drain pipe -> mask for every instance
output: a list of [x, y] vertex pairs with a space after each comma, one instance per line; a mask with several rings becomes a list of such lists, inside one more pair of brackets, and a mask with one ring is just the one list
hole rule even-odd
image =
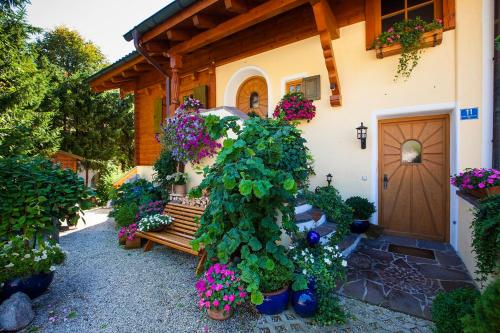
[[170, 77], [165, 69], [153, 58], [152, 58], [142, 46], [142, 44], [140, 41], [141, 35], [135, 28], [132, 33], [134, 44], [135, 49], [157, 70], [163, 75], [166, 81], [166, 103], [167, 107], [166, 114], [168, 119], [169, 115], [169, 109], [171, 100], [170, 91]]

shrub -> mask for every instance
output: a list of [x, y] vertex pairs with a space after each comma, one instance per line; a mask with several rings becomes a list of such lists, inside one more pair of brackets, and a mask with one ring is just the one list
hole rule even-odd
[[98, 179], [96, 185], [96, 195], [99, 205], [105, 205], [112, 197], [115, 190], [113, 183], [117, 181], [123, 174], [119, 168], [115, 165], [111, 163], [107, 163], [103, 169], [99, 171]]
[[479, 296], [479, 292], [473, 289], [467, 288], [460, 288], [449, 292], [440, 292], [433, 301], [431, 310], [432, 318], [436, 325], [436, 333], [459, 333], [463, 332], [463, 325], [461, 319], [464, 316], [473, 312], [473, 307], [475, 302]]
[[497, 279], [488, 286], [474, 305], [474, 311], [470, 314], [466, 315], [463, 320], [465, 333], [485, 333], [500, 332], [500, 279]]
[[474, 219], [471, 224], [472, 234], [472, 244], [477, 263], [477, 272], [480, 281], [485, 281], [489, 274], [498, 273], [499, 269], [500, 247], [500, 195], [491, 196], [479, 201], [478, 205], [474, 210]]
[[41, 157], [27, 157], [19, 156], [0, 159], [0, 240], [7, 240], [17, 235], [22, 235], [30, 239], [35, 236], [39, 238], [55, 230], [52, 218], [67, 221], [69, 225], [75, 225], [83, 211], [91, 206], [90, 199], [93, 193], [74, 172], [68, 169], [62, 169], [48, 160]]
[[33, 274], [40, 273], [49, 273], [55, 270], [55, 266], [64, 262], [65, 254], [61, 249], [59, 245], [52, 241], [46, 241], [38, 242], [38, 246], [35, 248], [25, 245], [29, 244], [29, 240], [20, 236], [15, 236], [9, 241], [0, 243], [0, 267], [3, 267], [0, 271], [0, 285], [5, 282], [12, 279], [27, 277]]
[[353, 209], [353, 215], [355, 219], [364, 220], [368, 220], [376, 210], [374, 204], [366, 199], [358, 196], [354, 196], [349, 198], [344, 202]]
[[303, 195], [307, 202], [323, 211], [329, 220], [335, 222], [337, 228], [335, 233], [330, 239], [331, 244], [335, 245], [342, 241], [349, 232], [351, 224], [353, 220], [352, 210], [342, 199], [338, 191], [332, 186], [328, 186], [316, 188], [314, 192], [305, 191]]
[[[261, 304], [264, 298], [260, 290], [259, 270], [264, 269], [272, 272], [276, 261], [292, 270], [293, 264], [287, 256], [285, 247], [276, 243], [281, 238], [282, 228], [289, 233], [297, 229], [294, 220], [294, 205], [297, 182], [307, 181], [307, 165], [300, 165], [296, 169], [286, 164], [288, 154], [292, 153], [306, 157], [300, 160], [306, 161], [307, 149], [304, 145], [305, 141], [293, 124], [282, 120], [264, 119], [255, 117], [246, 120], [242, 129], [231, 126], [238, 138], [226, 138], [215, 163], [204, 170], [205, 177], [199, 186], [190, 192], [191, 196], [201, 196], [203, 190], [208, 190], [210, 194], [210, 202], [200, 220], [201, 225], [192, 244], [196, 250], [202, 244], [205, 248], [209, 258], [218, 258], [219, 262], [226, 263], [237, 253], [241, 253], [241, 261], [238, 266], [242, 273], [242, 280], [248, 284], [247, 289], [251, 294], [251, 301], [256, 304]], [[219, 128], [221, 123], [227, 122], [226, 118], [214, 123], [216, 133], [225, 132]], [[276, 222], [281, 212], [281, 226]]]
[[116, 222], [117, 226], [122, 227], [126, 227], [134, 223], [136, 219], [136, 216], [138, 211], [138, 207], [136, 203], [132, 202], [127, 204], [122, 205], [115, 210], [113, 212], [113, 216]]
[[126, 183], [121, 186], [114, 192], [112, 204], [113, 210], [110, 215], [114, 217], [117, 210], [122, 206], [130, 204], [135, 203], [137, 207], [143, 204], [147, 203], [151, 201], [156, 201], [161, 199], [161, 191], [150, 182], [144, 179], [139, 179], [129, 183]]
[[162, 149], [158, 159], [155, 163], [153, 167], [155, 174], [154, 180], [158, 185], [161, 192], [162, 199], [166, 201], [169, 200], [170, 187], [172, 183], [166, 178], [172, 174], [176, 171], [177, 161], [174, 160], [170, 151]]
[[290, 267], [282, 265], [276, 262], [273, 262], [274, 266], [272, 269], [263, 269], [259, 271], [260, 285], [260, 290], [263, 292], [272, 292], [277, 291], [285, 287], [290, 284], [293, 279], [293, 269], [290, 269]]

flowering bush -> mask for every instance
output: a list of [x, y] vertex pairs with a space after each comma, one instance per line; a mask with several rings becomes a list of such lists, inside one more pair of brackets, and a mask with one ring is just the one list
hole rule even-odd
[[407, 79], [417, 64], [420, 57], [419, 53], [422, 36], [425, 32], [432, 31], [443, 27], [442, 22], [440, 19], [435, 20], [429, 23], [418, 17], [416, 19], [404, 20], [396, 23], [386, 31], [381, 33], [375, 40], [373, 44], [374, 47], [379, 47], [392, 45], [396, 43], [401, 43], [402, 51], [399, 61], [396, 77], [402, 76]]
[[475, 169], [468, 168], [458, 174], [451, 177], [450, 183], [458, 188], [463, 190], [482, 189], [496, 186], [500, 186], [500, 171], [495, 169], [473, 168]]
[[203, 104], [197, 99], [190, 97], [186, 96], [185, 98], [184, 96], [184, 102], [178, 107], [182, 110], [194, 110], [196, 111], [202, 108], [203, 108]]
[[199, 306], [201, 309], [222, 310], [228, 313], [237, 306], [241, 305], [247, 298], [247, 293], [245, 292], [245, 288], [239, 276], [235, 271], [230, 269], [227, 265], [216, 263], [210, 267], [203, 276], [196, 284], [196, 288], [198, 292], [199, 300]]
[[282, 117], [287, 121], [304, 119], [310, 121], [313, 117], [314, 119], [316, 107], [313, 105], [311, 100], [307, 100], [302, 93], [298, 92], [294, 93], [289, 93], [283, 96], [283, 97], [278, 104], [275, 109], [273, 115], [274, 118]]
[[26, 277], [38, 273], [48, 273], [55, 270], [55, 266], [64, 262], [65, 254], [57, 243], [51, 242], [41, 242], [37, 248], [30, 248], [29, 241], [21, 236], [16, 236], [9, 241], [0, 243], [0, 284], [15, 278]]
[[131, 225], [124, 227], [121, 228], [118, 234], [118, 237], [121, 238], [126, 237], [128, 241], [129, 240], [131, 241], [135, 239], [137, 228], [137, 224], [135, 223], [131, 224]]
[[154, 215], [162, 213], [165, 205], [165, 202], [161, 200], [157, 200], [159, 201], [152, 201], [148, 203], [146, 203], [140, 206], [136, 215], [136, 221], [140, 221], [141, 220], [145, 217]]
[[161, 142], [164, 148], [172, 152], [172, 156], [177, 162], [187, 163], [189, 162], [198, 163], [205, 157], [214, 156], [217, 151], [221, 146], [216, 140], [213, 140], [209, 134], [205, 125], [205, 118], [200, 115], [199, 111], [187, 113], [182, 110], [178, 110], [172, 118], [168, 118], [162, 129]]
[[299, 273], [309, 282], [314, 282], [317, 292], [317, 296], [319, 300], [319, 308], [317, 313], [314, 318], [315, 323], [322, 325], [330, 325], [334, 323], [341, 323], [345, 321], [346, 315], [340, 306], [338, 301], [333, 295], [335, 287], [337, 282], [345, 277], [345, 268], [347, 265], [347, 261], [343, 259], [342, 255], [337, 246], [330, 245], [326, 246], [308, 247], [304, 239], [300, 239], [297, 247], [291, 247], [290, 254]]
[[143, 218], [137, 223], [137, 227], [139, 231], [148, 231], [157, 229], [163, 226], [165, 226], [171, 224], [173, 220], [173, 218], [167, 215], [156, 214], [154, 215], [147, 216]]

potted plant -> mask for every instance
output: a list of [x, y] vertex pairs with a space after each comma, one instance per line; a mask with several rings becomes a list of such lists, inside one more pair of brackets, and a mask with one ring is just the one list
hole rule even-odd
[[301, 92], [295, 92], [291, 93], [285, 94], [276, 107], [273, 113], [273, 117], [276, 118], [282, 117], [283, 119], [288, 121], [297, 120], [307, 120], [308, 122], [315, 117], [315, 112], [316, 108], [313, 104], [311, 100], [306, 99]]
[[337, 246], [332, 244], [325, 246], [320, 245], [311, 247], [303, 237], [299, 237], [291, 247], [289, 255], [293, 258], [293, 261], [296, 268], [296, 274], [300, 275], [308, 283], [300, 288], [296, 288], [297, 282], [301, 278], [296, 276], [293, 287], [292, 298], [292, 305], [296, 313], [303, 317], [314, 317], [314, 323], [322, 325], [330, 325], [334, 322], [340, 321], [345, 315], [338, 305], [338, 301], [333, 296], [337, 281], [342, 280], [345, 275], [345, 268], [347, 264]]
[[290, 294], [288, 290], [293, 279], [293, 268], [281, 264], [275, 261], [273, 269], [264, 269], [260, 270], [260, 290], [264, 297], [262, 304], [256, 306], [257, 310], [262, 314], [271, 315], [282, 313], [288, 306]]
[[450, 183], [461, 190], [470, 194], [478, 198], [483, 198], [491, 195], [500, 194], [500, 171], [496, 169], [478, 168], [467, 168], [462, 172], [451, 177]]
[[136, 237], [137, 226], [138, 225], [134, 223], [130, 225], [125, 227], [122, 227], [119, 232], [119, 238], [125, 237], [126, 238], [125, 243], [125, 249], [133, 249], [140, 248], [141, 246], [141, 242], [140, 238]]
[[442, 21], [438, 19], [429, 23], [418, 17], [414, 19], [404, 20], [396, 23], [386, 31], [381, 33], [374, 41], [373, 46], [376, 51], [377, 58], [380, 58], [401, 53], [397, 70], [396, 77], [408, 78], [418, 63], [420, 56], [420, 52], [423, 47], [434, 46], [441, 43], [442, 39], [443, 29]]
[[156, 215], [145, 216], [137, 223], [137, 227], [139, 231], [147, 231], [158, 232], [163, 230], [166, 226], [171, 224], [173, 220], [171, 216], [159, 214], [154, 214]]
[[63, 263], [65, 258], [65, 254], [57, 243], [50, 241], [46, 241], [38, 242], [36, 247], [33, 247], [29, 240], [20, 236], [15, 236], [11, 240], [0, 243], [0, 275], [0, 302], [16, 292], [22, 292], [33, 298], [37, 297], [47, 290], [54, 277], [55, 266]]
[[226, 265], [215, 263], [207, 270], [200, 280], [197, 281], [196, 286], [198, 293], [200, 309], [205, 309], [210, 318], [217, 320], [224, 320], [228, 319], [235, 308], [245, 302], [248, 297], [244, 286], [238, 273], [233, 269]]
[[202, 108], [203, 108], [203, 105], [200, 100], [194, 98], [189, 96], [185, 96], [183, 103], [178, 107], [182, 110], [191, 111], [197, 111]]
[[352, 233], [365, 233], [369, 226], [369, 219], [376, 210], [374, 204], [366, 199], [358, 196], [354, 196], [347, 199], [345, 203], [353, 209], [353, 214], [354, 220], [352, 223], [350, 228]]
[[173, 192], [178, 195], [183, 196], [185, 196], [187, 192], [186, 186], [187, 178], [187, 173], [177, 172], [168, 176], [167, 175], [167, 180], [171, 182], [173, 185]]

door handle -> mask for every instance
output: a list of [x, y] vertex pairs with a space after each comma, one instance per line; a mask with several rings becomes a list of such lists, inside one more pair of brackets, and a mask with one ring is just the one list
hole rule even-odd
[[388, 184], [389, 180], [387, 174], [384, 174], [383, 181], [383, 188], [386, 189], [387, 189]]

